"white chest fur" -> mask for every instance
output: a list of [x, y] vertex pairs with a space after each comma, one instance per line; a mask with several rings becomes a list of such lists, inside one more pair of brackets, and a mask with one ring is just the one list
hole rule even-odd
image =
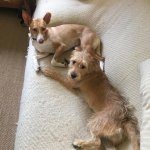
[[36, 50], [43, 53], [44, 52], [50, 53], [54, 53], [55, 51], [53, 47], [52, 43], [50, 39], [45, 40], [47, 41], [43, 41], [45, 42], [41, 44], [39, 43], [35, 40], [32, 41], [32, 43]]

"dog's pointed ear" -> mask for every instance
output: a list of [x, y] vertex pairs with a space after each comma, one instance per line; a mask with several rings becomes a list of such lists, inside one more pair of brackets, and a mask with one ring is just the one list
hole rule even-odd
[[51, 17], [51, 13], [48, 12], [48, 14], [47, 12], [43, 18], [43, 19], [47, 25], [48, 24], [49, 24]]
[[27, 11], [23, 10], [22, 13], [22, 17], [24, 21], [24, 22], [28, 27], [31, 23], [32, 19], [30, 15]]

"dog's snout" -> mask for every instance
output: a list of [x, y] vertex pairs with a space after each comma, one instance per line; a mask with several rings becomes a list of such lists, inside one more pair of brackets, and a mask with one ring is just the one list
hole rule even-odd
[[77, 77], [77, 74], [74, 72], [71, 73], [71, 78], [74, 79]]
[[37, 37], [37, 42], [41, 44], [44, 42], [44, 38], [42, 34], [40, 32]]
[[39, 43], [41, 44], [45, 41], [43, 39], [39, 39]]

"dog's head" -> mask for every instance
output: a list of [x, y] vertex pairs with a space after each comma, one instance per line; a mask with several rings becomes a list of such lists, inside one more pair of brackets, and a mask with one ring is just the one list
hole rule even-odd
[[93, 72], [95, 72], [99, 70], [100, 70], [99, 61], [104, 58], [102, 58], [93, 52], [94, 53], [90, 53], [86, 51], [81, 50], [79, 47], [76, 47], [74, 51], [73, 50], [72, 55], [71, 57], [69, 66], [68, 75], [71, 79], [78, 81], [82, 80], [85, 76]]
[[29, 26], [29, 30], [31, 34], [32, 39], [37, 41], [37, 42], [41, 44], [46, 40], [47, 40], [48, 36], [48, 32], [47, 25], [49, 24], [51, 17], [51, 13], [46, 13], [44, 17], [41, 19], [32, 19], [30, 15], [27, 12], [23, 11], [22, 16], [26, 25]]

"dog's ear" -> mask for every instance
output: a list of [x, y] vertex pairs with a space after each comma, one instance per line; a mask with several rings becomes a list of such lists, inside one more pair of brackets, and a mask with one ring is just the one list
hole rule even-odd
[[43, 18], [43, 19], [47, 25], [48, 24], [49, 24], [51, 17], [51, 13], [48, 12], [48, 14], [47, 12]]
[[91, 51], [87, 51], [92, 57], [98, 61], [104, 61], [105, 59], [105, 58], [96, 53], [94, 50], [89, 50]]
[[32, 19], [30, 15], [27, 11], [23, 10], [22, 13], [22, 17], [24, 21], [24, 22], [28, 27], [31, 23]]
[[96, 53], [93, 57], [97, 60], [99, 61], [103, 61], [104, 63], [105, 59], [105, 58], [97, 54]]

